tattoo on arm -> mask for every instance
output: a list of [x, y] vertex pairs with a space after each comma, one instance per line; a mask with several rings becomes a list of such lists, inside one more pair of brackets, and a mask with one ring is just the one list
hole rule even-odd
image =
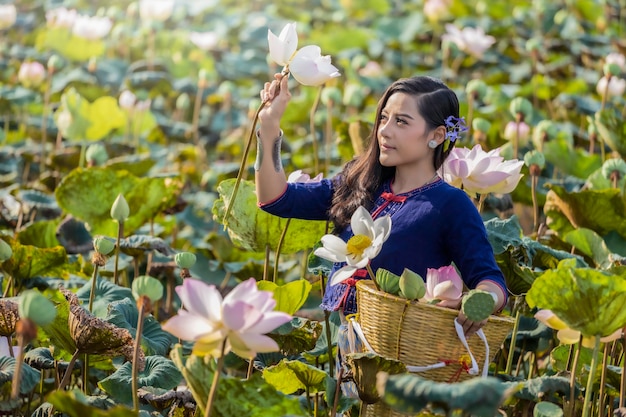
[[[281, 149], [282, 140], [283, 136], [281, 131], [280, 135], [275, 139], [272, 148], [272, 159], [274, 166], [275, 171], [279, 172], [283, 169], [281, 157], [280, 153]], [[257, 171], [259, 171], [263, 162], [264, 152], [262, 141], [258, 137], [258, 132], [257, 134], [257, 153], [254, 168]]]

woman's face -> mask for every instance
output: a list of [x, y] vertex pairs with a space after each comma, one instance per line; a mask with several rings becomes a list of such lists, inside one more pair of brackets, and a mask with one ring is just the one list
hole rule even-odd
[[377, 135], [380, 152], [379, 160], [382, 165], [388, 167], [413, 167], [422, 163], [432, 165], [434, 151], [428, 145], [428, 141], [432, 138], [430, 134], [431, 130], [417, 109], [416, 99], [408, 94], [399, 92], [391, 95], [382, 110]]

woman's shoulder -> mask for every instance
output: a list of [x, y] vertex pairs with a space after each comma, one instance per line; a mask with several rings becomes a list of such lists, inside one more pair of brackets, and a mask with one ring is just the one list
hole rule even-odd
[[465, 191], [442, 180], [441, 183], [433, 194], [434, 199], [439, 202], [440, 209], [447, 211], [465, 210], [470, 206], [476, 208], [470, 197]]

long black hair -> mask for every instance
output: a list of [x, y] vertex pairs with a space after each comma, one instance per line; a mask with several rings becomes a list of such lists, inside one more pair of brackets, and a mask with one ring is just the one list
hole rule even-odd
[[[459, 103], [456, 94], [440, 80], [426, 76], [419, 76], [408, 78], [402, 78], [391, 84], [384, 93], [378, 103], [374, 125], [368, 137], [369, 144], [365, 153], [348, 162], [340, 174], [336, 177], [335, 190], [329, 216], [336, 228], [341, 229], [349, 224], [352, 215], [359, 205], [371, 210], [374, 202], [374, 194], [384, 182], [395, 175], [395, 167], [385, 167], [379, 163], [380, 151], [377, 138], [381, 114], [390, 96], [399, 92], [408, 94], [414, 97], [418, 112], [424, 119], [431, 130], [445, 124], [445, 119], [449, 116], [459, 117]], [[436, 171], [440, 168], [455, 144], [450, 142], [445, 152], [443, 143], [435, 148], [433, 163]]]

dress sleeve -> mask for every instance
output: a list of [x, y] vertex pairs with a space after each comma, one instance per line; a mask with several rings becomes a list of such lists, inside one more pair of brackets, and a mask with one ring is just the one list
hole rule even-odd
[[331, 205], [333, 192], [333, 184], [331, 179], [324, 179], [318, 182], [294, 183], [288, 183], [286, 188], [282, 195], [270, 202], [258, 204], [260, 208], [269, 213], [280, 217], [289, 218], [295, 218], [309, 220], [327, 220], [329, 210]]
[[455, 194], [446, 206], [449, 210], [445, 215], [448, 228], [446, 232], [446, 245], [453, 261], [457, 266], [466, 285], [471, 289], [475, 288], [481, 281], [491, 281], [500, 287], [507, 298], [508, 293], [504, 277], [496, 262], [492, 247], [488, 240], [486, 228], [478, 211], [468, 196], [462, 190], [456, 190]]

